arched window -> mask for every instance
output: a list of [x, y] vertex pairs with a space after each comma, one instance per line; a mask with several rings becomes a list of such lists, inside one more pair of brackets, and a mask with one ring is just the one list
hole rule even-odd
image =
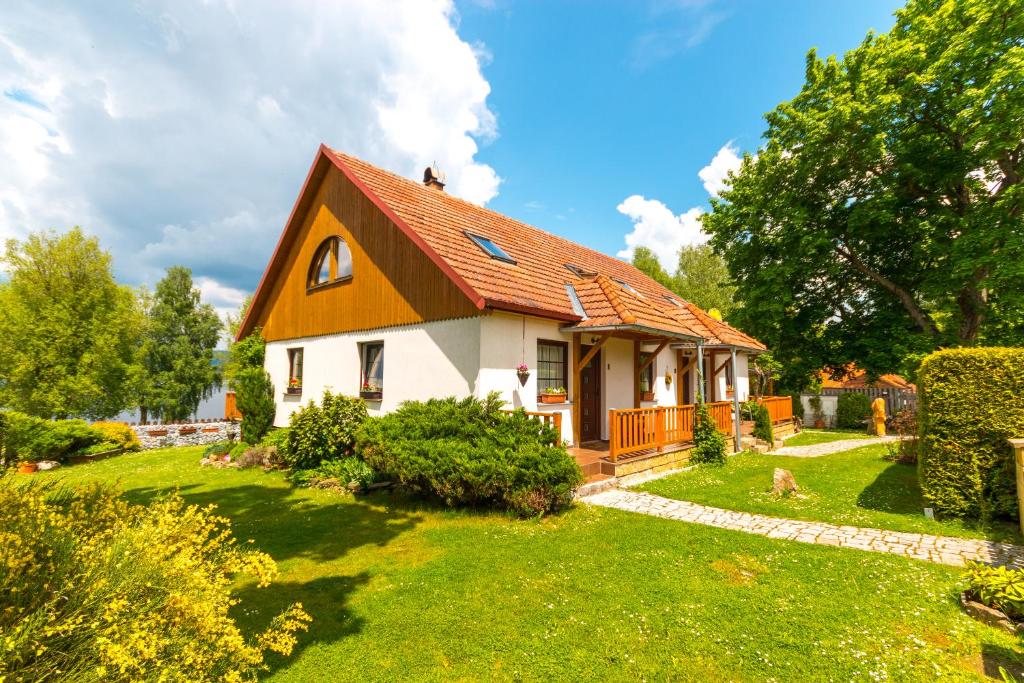
[[323, 241], [315, 252], [310, 267], [308, 281], [308, 287], [313, 288], [347, 280], [352, 277], [352, 260], [351, 253], [344, 239], [337, 236], [332, 236]]

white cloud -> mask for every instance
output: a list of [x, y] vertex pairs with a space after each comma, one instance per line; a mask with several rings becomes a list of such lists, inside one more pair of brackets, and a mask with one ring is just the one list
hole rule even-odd
[[[625, 236], [626, 247], [616, 254], [620, 258], [631, 259], [637, 247], [644, 246], [651, 249], [668, 272], [674, 272], [678, 263], [678, 253], [681, 247], [688, 245], [701, 244], [707, 241], [708, 235], [702, 231], [700, 217], [705, 211], [699, 207], [693, 207], [677, 216], [662, 202], [656, 199], [647, 199], [640, 195], [632, 195], [618, 205], [617, 210], [631, 219], [634, 229]], [[738, 154], [739, 150], [730, 141], [720, 148], [709, 164], [697, 173], [706, 191], [712, 196], [716, 196], [727, 187], [726, 177], [729, 171], [739, 170], [741, 158]]]
[[742, 159], [737, 148], [729, 140], [716, 154], [708, 165], [701, 169], [698, 173], [704, 188], [711, 196], [716, 197], [729, 186], [727, 180], [728, 174], [738, 172], [742, 163]]
[[118, 275], [127, 282], [153, 284], [168, 264], [190, 265], [207, 292], [252, 290], [267, 261], [320, 141], [413, 178], [434, 160], [446, 174], [450, 192], [482, 204], [494, 197], [501, 181], [494, 169], [476, 160], [479, 144], [497, 135], [497, 122], [486, 101], [491, 88], [480, 70], [487, 49], [460, 39], [452, 0], [309, 0], [287, 4], [268, 0], [155, 1], [116, 4], [9, 2], [0, 4], [0, 237], [21, 237], [31, 230], [81, 225], [113, 252]]
[[701, 230], [699, 220], [702, 210], [695, 207], [677, 217], [663, 202], [653, 199], [647, 199], [639, 195], [632, 195], [622, 202], [617, 208], [619, 212], [629, 217], [634, 224], [633, 231], [625, 236], [627, 247], [618, 253], [619, 257], [631, 259], [637, 247], [646, 246], [654, 252], [663, 266], [670, 272], [674, 272], [679, 250], [683, 245], [702, 243], [708, 238]]

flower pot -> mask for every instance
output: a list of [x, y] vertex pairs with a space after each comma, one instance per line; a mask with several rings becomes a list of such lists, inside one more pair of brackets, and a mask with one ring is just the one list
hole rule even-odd
[[566, 394], [542, 394], [540, 398], [542, 403], [547, 404], [555, 404], [564, 403], [567, 397]]
[[38, 471], [38, 465], [34, 462], [23, 461], [18, 463], [18, 474], [32, 474]]
[[522, 371], [517, 371], [517, 375], [520, 382], [521, 386], [525, 386], [525, 385], [528, 380], [530, 376], [530, 373], [527, 369]]
[[814, 424], [815, 428], [820, 429], [826, 428], [825, 427], [825, 420], [820, 418], [815, 420]]
[[653, 391], [641, 392], [641, 401], [653, 401], [655, 397]]

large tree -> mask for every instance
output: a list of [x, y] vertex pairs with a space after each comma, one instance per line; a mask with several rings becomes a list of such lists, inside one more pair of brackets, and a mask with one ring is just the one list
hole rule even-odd
[[886, 35], [871, 35], [841, 59], [820, 60], [813, 50], [807, 55], [806, 82], [798, 96], [767, 114], [766, 142], [754, 157], [750, 154], [703, 222], [739, 287], [742, 324], [776, 349], [793, 382], [810, 376], [817, 367], [840, 368], [853, 361], [873, 373], [912, 368], [919, 356], [940, 346], [1022, 342], [1024, 327], [1024, 247], [1022, 165], [1024, 158], [1024, 0], [911, 0], [897, 15], [896, 26]]
[[168, 420], [186, 419], [195, 413], [201, 401], [211, 396], [214, 388], [220, 386], [220, 374], [213, 364], [213, 354], [223, 326], [212, 306], [201, 303], [199, 290], [193, 286], [191, 271], [184, 267], [176, 266], [168, 269], [165, 277], [157, 284], [148, 313], [143, 360], [147, 380], [139, 402], [144, 418], [151, 416]]
[[111, 256], [100, 248], [97, 238], [86, 237], [78, 227], [62, 235], [50, 232], [32, 234], [22, 242], [9, 240], [1, 262], [10, 279], [0, 285], [0, 405], [43, 417], [111, 417], [127, 407], [131, 399], [127, 388], [140, 339], [141, 315], [133, 292], [115, 281], [111, 271]]

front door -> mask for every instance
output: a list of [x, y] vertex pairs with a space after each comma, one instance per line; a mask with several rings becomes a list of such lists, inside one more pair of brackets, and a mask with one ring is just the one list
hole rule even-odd
[[[601, 397], [600, 382], [601, 354], [599, 350], [586, 366], [580, 370], [580, 437], [581, 443], [600, 440], [601, 436]], [[580, 353], [584, 356], [589, 352], [590, 346], [583, 346]]]

